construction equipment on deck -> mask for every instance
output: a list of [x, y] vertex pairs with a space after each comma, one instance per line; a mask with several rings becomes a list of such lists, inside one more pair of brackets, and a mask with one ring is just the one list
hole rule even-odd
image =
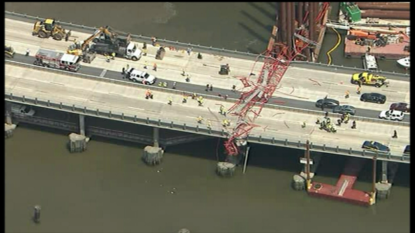
[[59, 41], [66, 37], [70, 37], [70, 32], [66, 32], [64, 28], [60, 25], [56, 23], [55, 19], [44, 19], [46, 20], [42, 20], [35, 22], [32, 33], [33, 36], [37, 36], [41, 38], [47, 38], [51, 37], [54, 39]]
[[14, 49], [10, 46], [5, 45], [5, 58], [13, 58], [15, 54], [15, 53]]
[[117, 36], [116, 34], [111, 31], [109, 26], [105, 26], [107, 27], [101, 27], [94, 32], [94, 34], [93, 34], [84, 41], [78, 42], [73, 43], [75, 44], [70, 45], [67, 51], [68, 54], [70, 54], [83, 57], [82, 58], [83, 62], [91, 63], [94, 58], [96, 57], [96, 53], [92, 52], [89, 52], [89, 45], [92, 41], [96, 42], [100, 42], [102, 40], [109, 40], [114, 41]]
[[340, 7], [344, 15], [352, 22], [357, 22], [361, 20], [361, 11], [358, 6], [355, 3], [351, 2], [341, 2], [340, 5]]

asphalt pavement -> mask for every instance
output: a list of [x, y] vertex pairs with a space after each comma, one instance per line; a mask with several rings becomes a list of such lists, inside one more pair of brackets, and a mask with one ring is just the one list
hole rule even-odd
[[[237, 91], [233, 92], [232, 90], [226, 89], [216, 88], [213, 84], [213, 91], [205, 92], [206, 85], [199, 85], [191, 83], [183, 82], [176, 82], [176, 90], [182, 90], [188, 92], [195, 93], [199, 93], [207, 95], [216, 95], [214, 96], [223, 95], [221, 96], [227, 95], [231, 98], [239, 98], [241, 93]], [[326, 109], [323, 111], [319, 108], [315, 107], [314, 102], [298, 100], [280, 97], [272, 97], [268, 102], [268, 104], [282, 105], [295, 108], [306, 109], [310, 110], [321, 111], [323, 116], [325, 111], [333, 112], [331, 109]], [[100, 75], [104, 69], [99, 69], [99, 68], [83, 66], [81, 64], [81, 67], [77, 73], [96, 76], [100, 76]], [[378, 118], [380, 112], [376, 110], [371, 110], [356, 108], [356, 116], [359, 116], [371, 118]], [[25, 56], [21, 54], [16, 53], [13, 59], [8, 59], [14, 61], [21, 62], [27, 64], [33, 64], [34, 60], [35, 60], [33, 56]], [[119, 80], [123, 80], [123, 75], [122, 77], [121, 71], [117, 71], [107, 70], [104, 76], [104, 78]], [[408, 113], [403, 121], [404, 122], [410, 122], [410, 116]], [[158, 77], [158, 81], [164, 82], [171, 83], [171, 80], [165, 80]], [[389, 107], [385, 105], [385, 110]]]

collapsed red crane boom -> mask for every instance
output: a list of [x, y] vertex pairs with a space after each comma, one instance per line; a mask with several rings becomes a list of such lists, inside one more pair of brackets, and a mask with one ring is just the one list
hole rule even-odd
[[[295, 44], [292, 54], [287, 53], [288, 50], [286, 45], [282, 46], [281, 52], [276, 56], [273, 57], [272, 50], [267, 50], [263, 53], [264, 57], [264, 63], [255, 84], [246, 77], [239, 78], [245, 87], [253, 87], [249, 90], [242, 93], [240, 99], [227, 111], [231, 114], [238, 116], [238, 120], [227, 141], [224, 143], [227, 154], [233, 156], [238, 155], [239, 151], [236, 140], [246, 140], [249, 132], [256, 126], [252, 124], [254, 121], [260, 114], [264, 105], [272, 96], [276, 88], [289, 66], [291, 61], [305, 49], [310, 45], [306, 41], [300, 48]], [[322, 11], [317, 16], [317, 21], [321, 20], [323, 14], [322, 12], [327, 11], [328, 3], [324, 3]], [[253, 113], [254, 115], [250, 122], [247, 121], [247, 113]], [[259, 55], [254, 63], [258, 61]], [[259, 107], [255, 111], [255, 106]]]

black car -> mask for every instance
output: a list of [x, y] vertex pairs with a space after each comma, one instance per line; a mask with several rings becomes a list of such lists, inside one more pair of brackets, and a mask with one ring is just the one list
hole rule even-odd
[[365, 141], [362, 146], [363, 149], [374, 150], [372, 151], [386, 152], [390, 152], [390, 148], [389, 147], [382, 144], [378, 142], [374, 141]]
[[314, 105], [319, 108], [325, 107], [323, 108], [333, 108], [337, 106], [339, 106], [339, 101], [338, 101], [334, 99], [333, 99], [323, 98], [325, 99], [321, 99], [317, 100], [316, 104]]
[[410, 154], [410, 145], [407, 145], [404, 150], [404, 155], [405, 155], [409, 156]]
[[333, 113], [347, 114], [347, 113], [351, 115], [355, 115], [356, 111], [354, 107], [349, 105], [340, 105], [342, 106], [337, 106], [333, 108]]
[[390, 110], [396, 110], [404, 112], [410, 112], [410, 105], [407, 103], [400, 102], [398, 103], [394, 103], [390, 105]]
[[364, 102], [369, 102], [383, 104], [386, 102], [386, 96], [378, 93], [365, 93], [361, 95], [360, 100]]

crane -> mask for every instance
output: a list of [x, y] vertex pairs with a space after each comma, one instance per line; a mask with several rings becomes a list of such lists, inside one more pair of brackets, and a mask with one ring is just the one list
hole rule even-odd
[[[254, 66], [261, 56], [264, 56], [263, 65], [256, 81], [256, 82], [250, 80], [246, 77], [241, 77], [240, 80], [243, 84], [245, 88], [251, 88], [248, 91], [242, 92], [241, 96], [237, 102], [228, 110], [228, 113], [239, 117], [228, 139], [224, 144], [226, 153], [231, 156], [235, 156], [239, 154], [239, 149], [238, 147], [246, 145], [249, 132], [255, 127], [258, 126], [253, 123], [260, 114], [264, 105], [272, 96], [277, 86], [281, 80], [289, 66], [291, 61], [301, 54], [302, 51], [311, 45], [318, 45], [317, 43], [305, 37], [306, 34], [301, 33], [292, 36], [302, 39], [304, 43], [300, 46], [295, 45], [290, 55], [288, 52], [288, 47], [282, 44], [279, 54], [275, 54], [272, 49], [268, 49], [258, 56], [255, 61]], [[326, 11], [329, 3], [324, 3], [322, 11]], [[317, 14], [317, 21], [321, 19], [323, 14]], [[248, 113], [252, 113], [253, 117], [248, 116]]]
[[107, 27], [101, 27], [94, 32], [94, 34], [93, 34], [84, 41], [83, 41], [79, 44], [77, 43], [70, 45], [67, 51], [68, 54], [76, 55], [78, 56], [82, 56], [85, 51], [87, 50], [89, 43], [98, 37], [104, 34], [106, 39], [108, 38], [112, 41], [116, 40], [117, 34], [113, 32], [109, 26], [105, 26]]

